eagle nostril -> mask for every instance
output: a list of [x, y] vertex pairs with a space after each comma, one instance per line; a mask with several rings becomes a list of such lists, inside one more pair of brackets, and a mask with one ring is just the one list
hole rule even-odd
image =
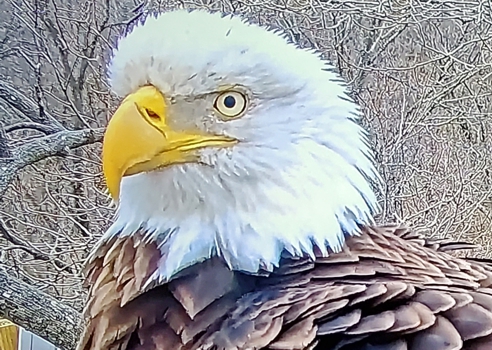
[[146, 109], [147, 115], [150, 117], [148, 118], [155, 119], [160, 119], [159, 115], [153, 111], [148, 109]]

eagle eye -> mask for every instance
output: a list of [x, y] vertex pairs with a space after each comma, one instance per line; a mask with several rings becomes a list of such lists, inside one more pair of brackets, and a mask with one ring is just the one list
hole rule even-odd
[[248, 100], [245, 95], [237, 91], [225, 91], [218, 95], [215, 100], [214, 104], [214, 108], [223, 116], [229, 118], [233, 118], [238, 117], [242, 115], [246, 109], [248, 104]]

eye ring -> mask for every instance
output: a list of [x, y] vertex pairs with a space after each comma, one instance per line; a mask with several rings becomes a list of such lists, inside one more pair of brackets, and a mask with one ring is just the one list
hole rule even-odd
[[217, 96], [214, 103], [214, 107], [219, 113], [225, 117], [230, 118], [235, 118], [243, 114], [247, 107], [248, 103], [248, 99], [244, 94], [237, 91], [233, 91], [229, 90], [223, 92]]

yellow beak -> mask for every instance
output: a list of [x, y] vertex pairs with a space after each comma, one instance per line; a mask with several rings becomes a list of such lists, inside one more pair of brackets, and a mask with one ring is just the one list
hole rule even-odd
[[114, 200], [118, 200], [120, 191], [120, 185], [123, 177], [179, 163], [194, 162], [198, 161], [197, 149], [211, 146], [216, 147], [222, 147], [234, 144], [236, 140], [224, 136], [208, 135], [172, 130], [168, 124], [167, 106], [163, 95], [154, 86], [145, 86], [126, 97], [111, 119], [104, 136], [102, 155], [103, 171], [110, 194]]

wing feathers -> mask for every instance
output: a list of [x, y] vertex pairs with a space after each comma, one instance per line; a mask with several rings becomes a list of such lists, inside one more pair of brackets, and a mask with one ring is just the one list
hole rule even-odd
[[449, 321], [442, 316], [438, 316], [432, 327], [425, 332], [417, 333], [410, 343], [411, 344], [410, 349], [415, 350], [419, 349], [440, 350], [457, 350], [462, 349], [463, 342], [459, 333]]
[[344, 333], [351, 335], [359, 335], [372, 333], [384, 331], [389, 330], [395, 323], [395, 316], [394, 312], [390, 311], [385, 311], [380, 313], [364, 317], [359, 321], [360, 322], [349, 329]]
[[220, 260], [215, 258], [186, 270], [172, 282], [145, 291], [143, 286], [156, 270], [162, 255], [155, 243], [142, 240], [144, 233], [110, 240], [95, 252], [86, 272], [89, 289], [89, 300], [85, 311], [88, 321], [79, 349], [173, 350], [208, 349], [222, 350], [249, 349], [304, 350], [308, 349], [373, 350], [415, 350], [492, 349], [492, 263], [484, 260], [455, 258], [447, 252], [472, 246], [445, 240], [427, 240], [412, 231], [397, 226], [365, 227], [361, 236], [349, 238], [342, 252], [318, 259], [315, 263], [307, 259], [287, 259], [268, 277], [255, 277], [229, 271]]
[[336, 333], [340, 333], [346, 330], [350, 327], [356, 324], [360, 321], [362, 313], [361, 309], [356, 309], [351, 312], [339, 316], [334, 318], [330, 319], [330, 321], [324, 322], [321, 323], [318, 330], [318, 336], [322, 336]]
[[422, 290], [415, 296], [414, 301], [419, 302], [422, 304], [427, 306], [433, 313], [437, 313], [446, 311], [456, 306], [457, 302], [451, 295], [437, 291], [433, 290]]
[[408, 331], [415, 331], [418, 327], [422, 325], [422, 320], [418, 310], [419, 306], [414, 302], [410, 302], [410, 303], [399, 306], [394, 310], [395, 321], [392, 327], [387, 332], [395, 332], [402, 333]]
[[460, 334], [461, 338], [465, 341], [482, 337], [492, 334], [492, 313], [477, 304], [471, 303], [461, 307], [452, 309], [444, 313], [444, 316], [453, 324]]
[[271, 349], [286, 350], [302, 350], [308, 348], [313, 341], [314, 343], [317, 332], [317, 327], [314, 323], [314, 317], [309, 317], [297, 323], [290, 327], [279, 336], [276, 340], [269, 344], [265, 344]]

